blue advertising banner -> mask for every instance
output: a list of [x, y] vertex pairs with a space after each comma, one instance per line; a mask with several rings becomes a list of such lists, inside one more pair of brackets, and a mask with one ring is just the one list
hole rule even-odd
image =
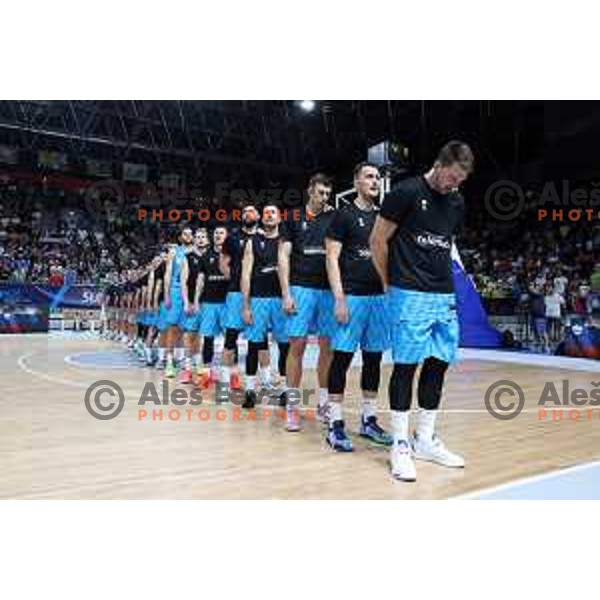
[[49, 305], [46, 296], [38, 291], [35, 286], [28, 284], [0, 284], [0, 333], [47, 332], [49, 327]]
[[95, 285], [72, 285], [66, 284], [61, 287], [53, 287], [46, 285], [33, 285], [37, 294], [43, 296], [53, 310], [58, 308], [99, 309], [101, 305], [102, 294], [99, 287]]
[[7, 283], [0, 283], [0, 333], [48, 332], [49, 327], [48, 320], [50, 311], [65, 309], [84, 310], [94, 310], [101, 308], [102, 293], [99, 287], [94, 285], [72, 285], [66, 284], [61, 287], [54, 287], [46, 285]]

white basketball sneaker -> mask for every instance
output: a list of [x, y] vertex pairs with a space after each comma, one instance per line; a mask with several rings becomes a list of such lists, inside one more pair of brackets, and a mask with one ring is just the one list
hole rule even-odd
[[286, 431], [291, 432], [299, 432], [301, 429], [301, 419], [300, 412], [297, 407], [287, 406], [286, 411], [286, 423], [285, 427]]
[[407, 482], [412, 482], [416, 481], [416, 468], [412, 456], [411, 449], [407, 441], [402, 440], [393, 444], [390, 452], [391, 468], [391, 472], [393, 477], [399, 480]]
[[464, 468], [465, 464], [464, 458], [459, 455], [448, 450], [438, 436], [435, 433], [430, 440], [421, 439], [415, 434], [412, 441], [413, 452], [416, 459], [428, 461], [444, 466], [452, 468]]

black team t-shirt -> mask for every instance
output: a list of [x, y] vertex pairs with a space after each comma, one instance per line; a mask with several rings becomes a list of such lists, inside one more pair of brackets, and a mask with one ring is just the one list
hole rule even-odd
[[107, 306], [114, 307], [118, 307], [118, 286], [112, 283], [107, 289], [105, 293], [107, 301]]
[[230, 257], [230, 277], [228, 289], [229, 292], [240, 292], [241, 267], [245, 246], [248, 239], [252, 238], [255, 234], [249, 234], [241, 228], [239, 231], [231, 233], [226, 239], [222, 251]]
[[119, 281], [119, 282], [114, 284], [113, 291], [113, 296], [115, 300], [115, 306], [118, 308], [122, 308], [123, 298], [123, 283]]
[[159, 290], [158, 302], [160, 303], [163, 299], [164, 295], [164, 278], [166, 269], [164, 261], [159, 266], [154, 269], [154, 288], [151, 292], [152, 296], [150, 300], [150, 305], [154, 308], [154, 301], [156, 290]]
[[166, 269], [165, 264], [163, 261], [154, 271], [154, 281], [155, 289], [158, 282], [163, 282], [164, 280], [165, 273]]
[[149, 272], [148, 272], [137, 280], [135, 283], [136, 288], [136, 292], [139, 290], [143, 292], [140, 296], [140, 305], [142, 302], [145, 306], [145, 300], [143, 296], [144, 295], [143, 288], [147, 288], [148, 286], [149, 276]]
[[137, 290], [138, 289], [137, 282], [135, 282], [131, 280], [130, 280], [125, 283], [125, 291], [126, 295], [128, 295], [131, 302], [133, 300], [133, 296]]
[[281, 235], [283, 240], [291, 242], [290, 269], [290, 285], [321, 289], [327, 289], [329, 286], [326, 269], [325, 248], [325, 239], [329, 228], [334, 218], [335, 211], [330, 209], [317, 214], [308, 215], [305, 207], [300, 210], [300, 219], [289, 219], [282, 223]]
[[118, 300], [120, 308], [126, 308], [126, 299], [128, 291], [128, 283], [122, 280], [118, 285]]
[[278, 249], [280, 240], [280, 236], [268, 237], [262, 234], [257, 234], [252, 238], [253, 266], [251, 276], [250, 297], [277, 297], [281, 295], [280, 285], [278, 275]]
[[345, 294], [362, 296], [383, 294], [383, 288], [381, 280], [375, 269], [372, 261], [369, 243], [369, 239], [377, 214], [376, 206], [369, 210], [362, 210], [353, 202], [337, 210], [334, 218], [328, 230], [327, 237], [342, 244], [342, 248], [339, 257], [339, 263], [342, 285]]
[[128, 304], [129, 292], [129, 282], [121, 282], [119, 289], [119, 302], [121, 308], [126, 308]]
[[212, 248], [201, 257], [199, 272], [204, 273], [204, 286], [202, 296], [202, 302], [211, 303], [224, 303], [226, 296], [229, 282], [222, 273], [219, 267], [219, 254]]
[[148, 272], [137, 280], [135, 283], [136, 287], [136, 289], [141, 289], [148, 286], [149, 278], [149, 272]]
[[166, 270], [165, 262], [161, 262], [158, 267], [155, 268], [154, 272], [154, 276], [155, 282], [159, 280], [163, 281]]
[[196, 251], [187, 252], [186, 258], [188, 267], [188, 276], [187, 280], [188, 294], [188, 303], [193, 304], [195, 296], [196, 285], [202, 264], [202, 257]]
[[452, 238], [462, 225], [464, 214], [464, 200], [461, 194], [457, 192], [442, 194], [432, 189], [422, 175], [402, 181], [385, 196], [380, 211], [380, 216], [397, 224], [398, 228], [388, 243], [388, 273], [390, 284], [396, 287], [424, 292], [443, 293], [450, 293], [454, 291], [451, 254]]

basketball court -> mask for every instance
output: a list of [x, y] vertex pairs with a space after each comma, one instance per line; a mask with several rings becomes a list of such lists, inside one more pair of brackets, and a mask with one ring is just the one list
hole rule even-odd
[[[138, 401], [147, 381], [161, 389], [162, 373], [140, 366], [123, 345], [99, 339], [95, 333], [53, 333], [0, 336], [1, 424], [0, 440], [3, 466], [0, 496], [6, 498], [129, 499], [369, 499], [525, 498], [598, 497], [597, 477], [600, 444], [598, 412], [588, 421], [583, 410], [580, 420], [570, 420], [565, 409], [562, 421], [539, 418], [537, 401], [546, 382], [554, 382], [558, 390], [566, 378], [572, 388], [589, 389], [598, 369], [593, 361], [474, 350], [463, 351], [463, 359], [449, 372], [439, 430], [445, 441], [467, 458], [465, 470], [453, 470], [420, 462], [417, 483], [400, 483], [389, 477], [388, 450], [361, 439], [356, 433], [358, 424], [357, 367], [351, 369], [347, 419], [356, 450], [350, 454], [333, 453], [325, 443], [321, 423], [306, 417], [301, 433], [287, 433], [274, 407], [258, 407], [252, 415], [230, 405], [215, 405], [212, 389], [203, 398], [204, 420], [183, 418], [169, 420], [168, 413], [175, 406], [144, 406], [150, 416], [153, 409], [163, 409], [163, 421], [138, 417]], [[509, 379], [522, 386], [526, 401], [522, 413], [510, 421], [493, 418], [484, 405], [485, 390], [496, 381]], [[91, 417], [83, 401], [88, 386], [99, 380], [112, 380], [124, 390], [125, 408], [116, 418], [104, 421]], [[384, 385], [378, 401], [383, 426], [390, 425]], [[313, 385], [314, 370], [306, 369], [306, 387]], [[304, 411], [308, 416], [316, 403], [313, 395]], [[390, 368], [386, 363], [382, 380], [386, 386]], [[315, 361], [312, 346], [305, 362]]]

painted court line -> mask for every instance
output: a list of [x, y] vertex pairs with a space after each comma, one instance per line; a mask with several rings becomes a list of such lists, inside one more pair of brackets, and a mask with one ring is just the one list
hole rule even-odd
[[[17, 361], [17, 365], [25, 372], [34, 377], [40, 378], [53, 383], [70, 387], [74, 387], [87, 390], [90, 387], [91, 383], [84, 383], [75, 381], [68, 379], [52, 376], [35, 370], [29, 367], [25, 361], [36, 353], [30, 352], [20, 356]], [[129, 395], [136, 395], [142, 392], [139, 390], [123, 389], [124, 394]]]

